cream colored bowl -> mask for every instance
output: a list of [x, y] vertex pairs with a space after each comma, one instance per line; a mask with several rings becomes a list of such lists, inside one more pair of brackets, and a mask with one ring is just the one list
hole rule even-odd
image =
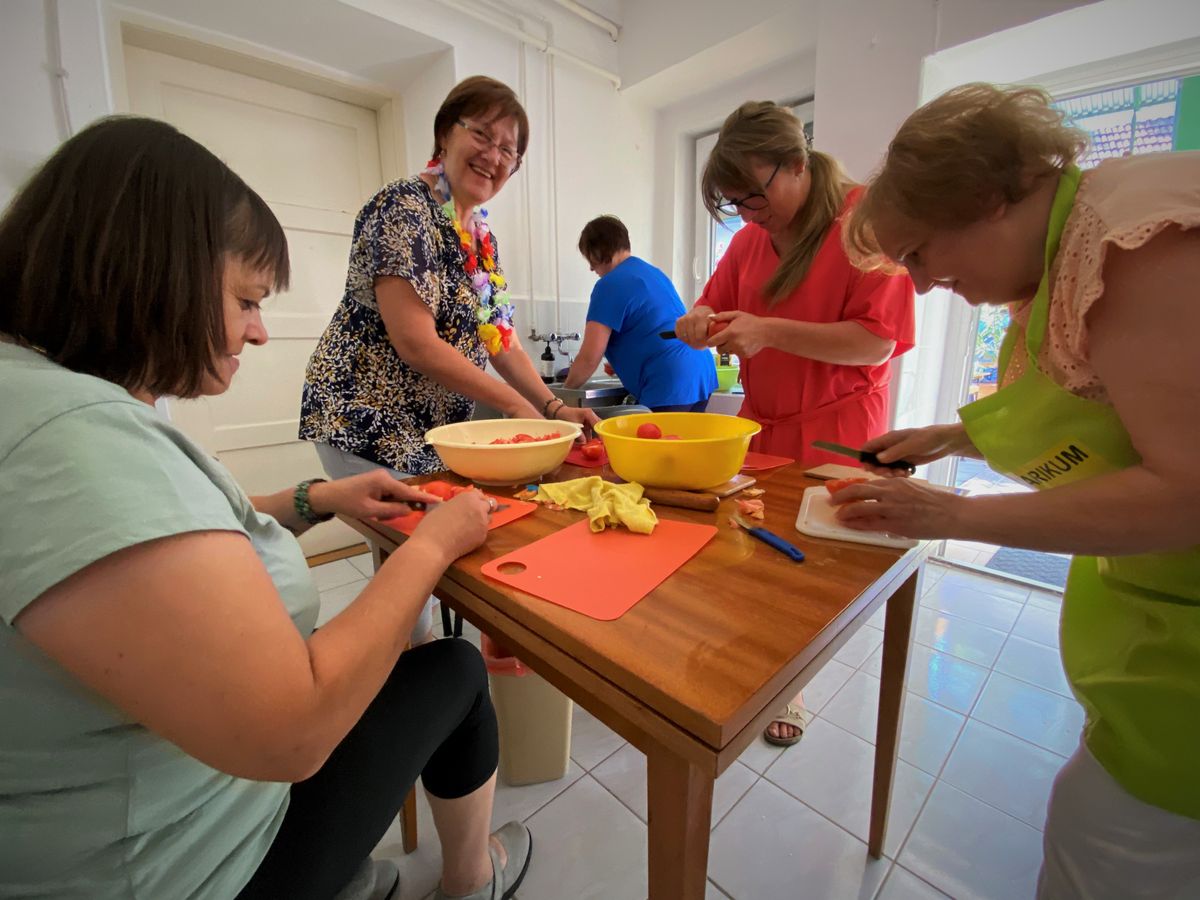
[[[432, 429], [426, 433], [425, 440], [433, 446], [449, 470], [463, 477], [483, 485], [513, 485], [532, 481], [555, 470], [562, 464], [574, 441], [581, 434], [581, 427], [574, 423], [556, 420], [530, 419], [488, 419], [449, 424]], [[509, 439], [520, 433], [537, 436], [553, 433], [558, 436], [550, 440], [518, 444], [490, 444], [496, 437]]]

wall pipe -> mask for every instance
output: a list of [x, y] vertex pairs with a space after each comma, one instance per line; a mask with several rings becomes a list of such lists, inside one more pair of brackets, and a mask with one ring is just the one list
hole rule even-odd
[[579, 17], [599, 27], [608, 33], [614, 42], [618, 40], [621, 27], [614, 22], [573, 0], [554, 0], [558, 5], [572, 12]]

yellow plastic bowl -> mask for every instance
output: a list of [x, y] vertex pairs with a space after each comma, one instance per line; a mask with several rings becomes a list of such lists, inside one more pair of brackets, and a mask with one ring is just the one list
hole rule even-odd
[[[580, 426], [572, 422], [538, 419], [491, 419], [449, 424], [432, 429], [425, 434], [425, 440], [433, 446], [449, 470], [463, 477], [483, 485], [514, 485], [534, 480], [556, 469], [562, 464], [574, 441], [581, 432]], [[496, 438], [511, 438], [520, 433], [539, 436], [551, 433], [559, 435], [553, 439], [519, 444], [490, 444]]]
[[738, 381], [739, 367], [730, 365], [724, 366], [718, 365], [716, 368], [718, 387], [718, 391], [730, 391]]
[[[657, 413], [652, 412], [615, 417], [600, 421], [595, 432], [602, 437], [612, 470], [624, 480], [652, 487], [698, 490], [722, 484], [738, 473], [745, 459], [751, 438], [761, 430], [761, 425], [748, 419], [718, 414], [685, 412]], [[664, 439], [645, 439], [636, 437], [637, 428], [644, 423], [654, 423], [663, 431]], [[679, 440], [666, 439], [665, 435], [678, 435]]]

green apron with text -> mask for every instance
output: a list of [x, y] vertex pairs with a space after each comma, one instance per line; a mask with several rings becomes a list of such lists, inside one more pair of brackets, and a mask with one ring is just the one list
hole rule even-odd
[[[1087, 716], [1083, 739], [1090, 751], [1126, 790], [1147, 803], [1200, 820], [1200, 547], [1184, 551], [1108, 557], [1074, 557], [1063, 601], [1061, 640], [1063, 663], [1068, 679]], [[1009, 385], [958, 410], [968, 434], [992, 468], [1043, 491], [1139, 464], [1141, 460], [1113, 407], [1065, 391], [1038, 369], [1037, 358], [1046, 330], [1050, 299], [1049, 272], [1080, 181], [1080, 170], [1071, 166], [1061, 177], [1051, 213], [1043, 273], [1025, 332], [1014, 322], [1004, 340], [1000, 356], [1001, 384], [1014, 348], [1029, 353], [1026, 373]]]

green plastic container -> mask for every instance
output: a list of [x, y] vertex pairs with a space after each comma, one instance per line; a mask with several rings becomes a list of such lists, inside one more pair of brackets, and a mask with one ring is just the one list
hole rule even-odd
[[718, 383], [718, 391], [730, 391], [738, 381], [739, 367], [730, 365], [718, 365], [716, 368]]

